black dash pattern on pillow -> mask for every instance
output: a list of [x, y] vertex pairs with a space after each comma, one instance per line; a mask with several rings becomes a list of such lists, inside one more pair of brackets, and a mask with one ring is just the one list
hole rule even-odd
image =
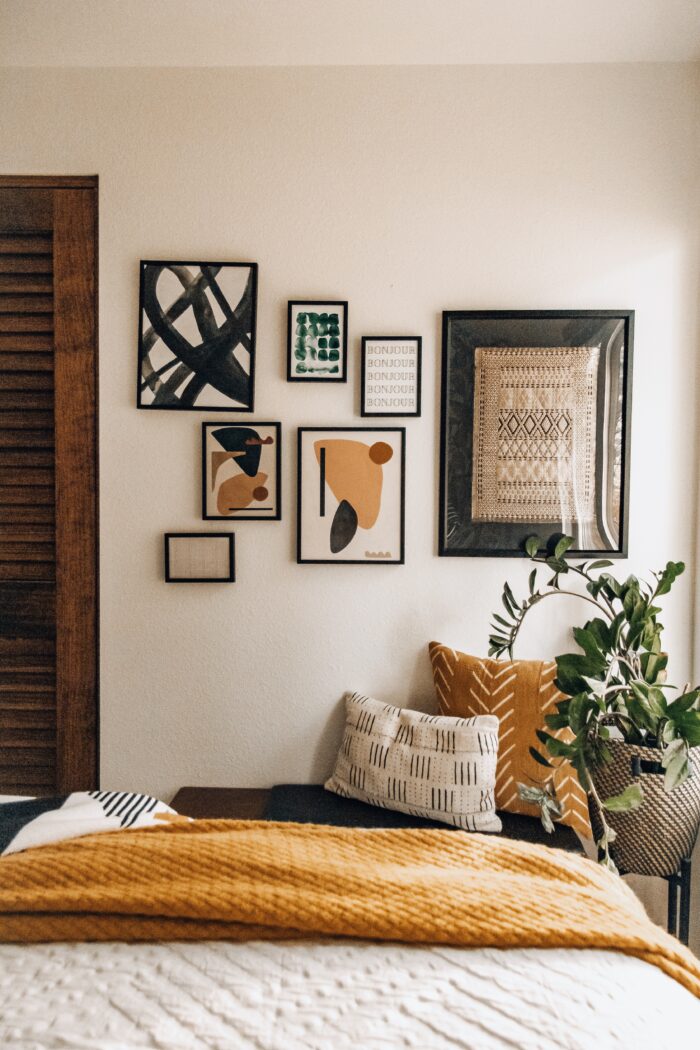
[[499, 722], [494, 715], [459, 718], [431, 715], [394, 707], [358, 693], [346, 694], [346, 727], [333, 774], [325, 785], [326, 789], [344, 797], [352, 797], [367, 803], [450, 824], [468, 831], [500, 832], [502, 826], [495, 809], [495, 785]]

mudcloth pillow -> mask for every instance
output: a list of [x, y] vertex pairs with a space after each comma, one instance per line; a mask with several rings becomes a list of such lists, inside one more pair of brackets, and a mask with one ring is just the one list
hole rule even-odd
[[498, 746], [498, 719], [490, 716], [471, 718], [440, 717], [394, 707], [354, 692], [346, 695], [346, 726], [334, 773], [325, 785], [327, 790], [374, 805], [444, 822], [470, 831], [499, 832], [502, 824], [495, 811], [494, 789]]
[[440, 714], [461, 717], [495, 715], [500, 721], [500, 747], [496, 780], [496, 807], [507, 812], [538, 815], [538, 807], [520, 800], [517, 788], [518, 781], [530, 785], [544, 784], [553, 773], [557, 796], [563, 808], [561, 823], [566, 824], [585, 837], [591, 837], [586, 796], [570, 763], [566, 762], [549, 771], [531, 757], [528, 748], [539, 745], [534, 731], [542, 728], [568, 743], [573, 737], [568, 729], [551, 731], [545, 726], [544, 715], [556, 713], [556, 703], [565, 698], [555, 685], [556, 663], [540, 661], [500, 661], [470, 656], [432, 641], [429, 648]]

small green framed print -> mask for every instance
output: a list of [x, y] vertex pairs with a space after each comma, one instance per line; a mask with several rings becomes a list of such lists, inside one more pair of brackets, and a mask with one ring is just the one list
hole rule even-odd
[[348, 301], [304, 301], [288, 301], [288, 362], [287, 381], [332, 382], [347, 382], [347, 327]]

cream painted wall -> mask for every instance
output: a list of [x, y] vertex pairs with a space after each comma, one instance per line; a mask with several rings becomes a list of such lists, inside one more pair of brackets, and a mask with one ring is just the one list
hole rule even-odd
[[[318, 781], [327, 774], [338, 739], [343, 690], [361, 689], [393, 703], [428, 707], [433, 699], [426, 644], [433, 637], [468, 651], [486, 652], [489, 612], [497, 607], [503, 578], [523, 584], [527, 569], [517, 560], [438, 559], [436, 527], [440, 310], [461, 308], [633, 308], [637, 311], [633, 401], [630, 566], [635, 572], [673, 557], [692, 562], [695, 530], [698, 318], [697, 67], [682, 65], [544, 67], [9, 71], [0, 78], [3, 172], [100, 174], [100, 338], [102, 642], [102, 783], [169, 795], [181, 784], [267, 785], [277, 781]], [[162, 581], [162, 532], [199, 530], [199, 423], [210, 414], [146, 413], [134, 409], [138, 262], [141, 257], [258, 260], [260, 273], [256, 419], [283, 421], [283, 521], [237, 525], [238, 581], [234, 586], [165, 585]], [[407, 421], [407, 561], [405, 567], [297, 566], [294, 560], [296, 426], [358, 424], [359, 337], [383, 333], [420, 333], [425, 341], [423, 418]], [[285, 383], [285, 301], [301, 296], [349, 299], [351, 380], [345, 387], [313, 388]], [[665, 619], [674, 676], [680, 681], [691, 675], [694, 601], [689, 573], [672, 596]], [[566, 642], [567, 612], [553, 603], [531, 621], [519, 655], [553, 656]]]

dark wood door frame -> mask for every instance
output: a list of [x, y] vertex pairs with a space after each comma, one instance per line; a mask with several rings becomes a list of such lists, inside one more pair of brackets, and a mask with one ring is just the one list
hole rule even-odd
[[16, 217], [17, 229], [31, 228], [33, 207], [50, 220], [53, 237], [56, 559], [56, 788], [60, 793], [99, 787], [99, 663], [98, 462], [97, 311], [98, 305], [97, 260], [97, 176], [5, 176], [0, 176], [0, 189], [10, 225]]

